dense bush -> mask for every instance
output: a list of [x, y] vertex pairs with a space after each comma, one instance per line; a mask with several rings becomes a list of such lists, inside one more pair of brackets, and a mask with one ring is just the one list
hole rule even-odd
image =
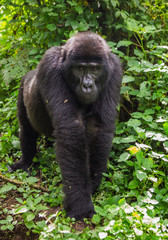
[[[42, 239], [152, 239], [167, 239], [168, 213], [168, 80], [167, 52], [168, 24], [168, 4], [160, 0], [133, 0], [129, 1], [115, 0], [89, 1], [83, 0], [75, 1], [57, 0], [49, 1], [45, 0], [7, 1], [0, 0], [0, 31], [0, 64], [1, 68], [0, 75], [0, 175], [2, 187], [0, 189], [0, 199], [2, 203], [0, 207], [0, 234], [6, 239], [15, 235], [18, 225], [27, 227], [26, 233], [29, 240], [34, 232], [38, 234], [32, 236]], [[40, 140], [38, 147], [40, 151], [34, 160], [37, 165], [40, 161], [40, 166], [33, 168], [32, 176], [28, 177], [21, 171], [13, 174], [7, 173], [7, 165], [20, 157], [18, 134], [18, 124], [16, 118], [16, 101], [20, 78], [25, 72], [35, 67], [46, 49], [54, 45], [59, 45], [63, 43], [76, 32], [87, 30], [96, 31], [107, 40], [113, 52], [119, 55], [123, 65], [124, 73], [120, 111], [112, 150], [109, 157], [108, 172], [104, 174], [104, 178], [99, 193], [93, 196], [97, 214], [93, 217], [92, 221], [86, 220], [86, 224], [82, 225], [85, 230], [80, 232], [76, 223], [65, 217], [65, 213], [60, 205], [62, 201], [61, 180], [59, 167], [55, 161], [53, 149], [46, 147], [47, 143], [45, 139]], [[36, 182], [49, 189], [47, 190], [34, 187]], [[15, 201], [11, 203], [14, 195]], [[9, 183], [9, 179], [14, 181]]]

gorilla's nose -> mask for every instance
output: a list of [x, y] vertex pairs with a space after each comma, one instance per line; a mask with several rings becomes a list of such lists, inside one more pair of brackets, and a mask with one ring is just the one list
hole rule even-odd
[[89, 80], [84, 81], [83, 84], [82, 88], [83, 92], [88, 93], [90, 93], [92, 90], [93, 85], [93, 81], [88, 79]]

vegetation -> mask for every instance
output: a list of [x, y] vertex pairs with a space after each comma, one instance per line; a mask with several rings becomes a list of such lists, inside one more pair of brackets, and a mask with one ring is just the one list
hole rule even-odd
[[[129, 1], [115, 0], [90, 1], [84, 0], [25, 0], [12, 0], [6, 1], [0, 0], [0, 121], [0, 236], [4, 239], [15, 239], [19, 236], [23, 239], [103, 239], [107, 240], [114, 239], [132, 239], [153, 240], [168, 239], [168, 105], [168, 46], [166, 46], [168, 37], [168, 2], [160, 0], [133, 0]], [[20, 153], [16, 107], [17, 97], [20, 79], [29, 69], [35, 68], [45, 50], [51, 46], [63, 43], [76, 32], [86, 30], [96, 31], [108, 41], [112, 51], [119, 56], [123, 64], [124, 74], [119, 119], [116, 129], [116, 135], [113, 142], [113, 147], [109, 157], [108, 168], [98, 193], [93, 196], [93, 200], [97, 214], [90, 220], [86, 219], [84, 223], [74, 221], [66, 217], [62, 204], [63, 196], [60, 170], [55, 159], [54, 152], [49, 143], [43, 138], [39, 140], [38, 153], [35, 159], [31, 177], [21, 170], [11, 174], [7, 172], [7, 166], [20, 158]]]

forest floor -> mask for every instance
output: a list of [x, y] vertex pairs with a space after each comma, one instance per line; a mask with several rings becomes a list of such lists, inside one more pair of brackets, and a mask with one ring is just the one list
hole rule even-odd
[[[10, 230], [1, 230], [0, 228], [0, 240], [37, 240], [39, 239], [39, 235], [32, 232], [26, 227], [22, 217], [21, 215], [17, 214], [18, 215], [13, 215], [13, 221], [17, 221], [12, 231]], [[16, 190], [11, 190], [6, 194], [5, 198], [0, 197], [0, 212], [1, 212], [0, 216], [0, 220], [5, 220], [9, 215], [9, 211], [11, 211], [16, 204], [18, 207], [18, 202], [16, 199], [16, 198], [20, 198], [22, 197], [20, 193]], [[75, 231], [81, 231], [88, 226], [87, 225], [87, 224], [81, 221], [77, 221], [73, 226], [73, 229], [75, 229]], [[47, 216], [48, 216], [55, 213], [60, 209], [58, 208], [52, 208], [48, 206], [48, 210], [45, 210]], [[1, 179], [0, 180], [0, 186], [2, 186], [7, 183]], [[34, 219], [37, 221], [40, 219]], [[4, 210], [5, 208], [5, 212]]]

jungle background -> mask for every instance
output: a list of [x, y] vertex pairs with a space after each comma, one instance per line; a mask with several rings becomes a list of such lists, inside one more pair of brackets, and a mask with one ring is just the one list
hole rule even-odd
[[[114, 239], [134, 239], [151, 240], [168, 239], [168, 43], [168, 2], [161, 0], [132, 0], [128, 1], [116, 0], [76, 0], [7, 0], [0, 0], [0, 239], [6, 240], [51, 239], [103, 239], [107, 240]], [[18, 136], [19, 129], [17, 119], [17, 96], [21, 77], [28, 71], [35, 68], [46, 50], [52, 46], [57, 46], [65, 43], [68, 38], [79, 31], [86, 31], [88, 30], [96, 32], [106, 39], [112, 51], [120, 57], [124, 72], [121, 94], [121, 101], [119, 109], [119, 116], [116, 126], [116, 132], [108, 163], [108, 170], [105, 174], [98, 192], [93, 196], [93, 200], [96, 212], [92, 220], [86, 218], [84, 222], [75, 222], [74, 219], [67, 218], [62, 204], [63, 196], [60, 170], [56, 161], [54, 151], [50, 143], [43, 136], [38, 143], [38, 152], [35, 158], [30, 178], [25, 172], [19, 171], [12, 173], [8, 173], [8, 165], [19, 159], [21, 154]]]

